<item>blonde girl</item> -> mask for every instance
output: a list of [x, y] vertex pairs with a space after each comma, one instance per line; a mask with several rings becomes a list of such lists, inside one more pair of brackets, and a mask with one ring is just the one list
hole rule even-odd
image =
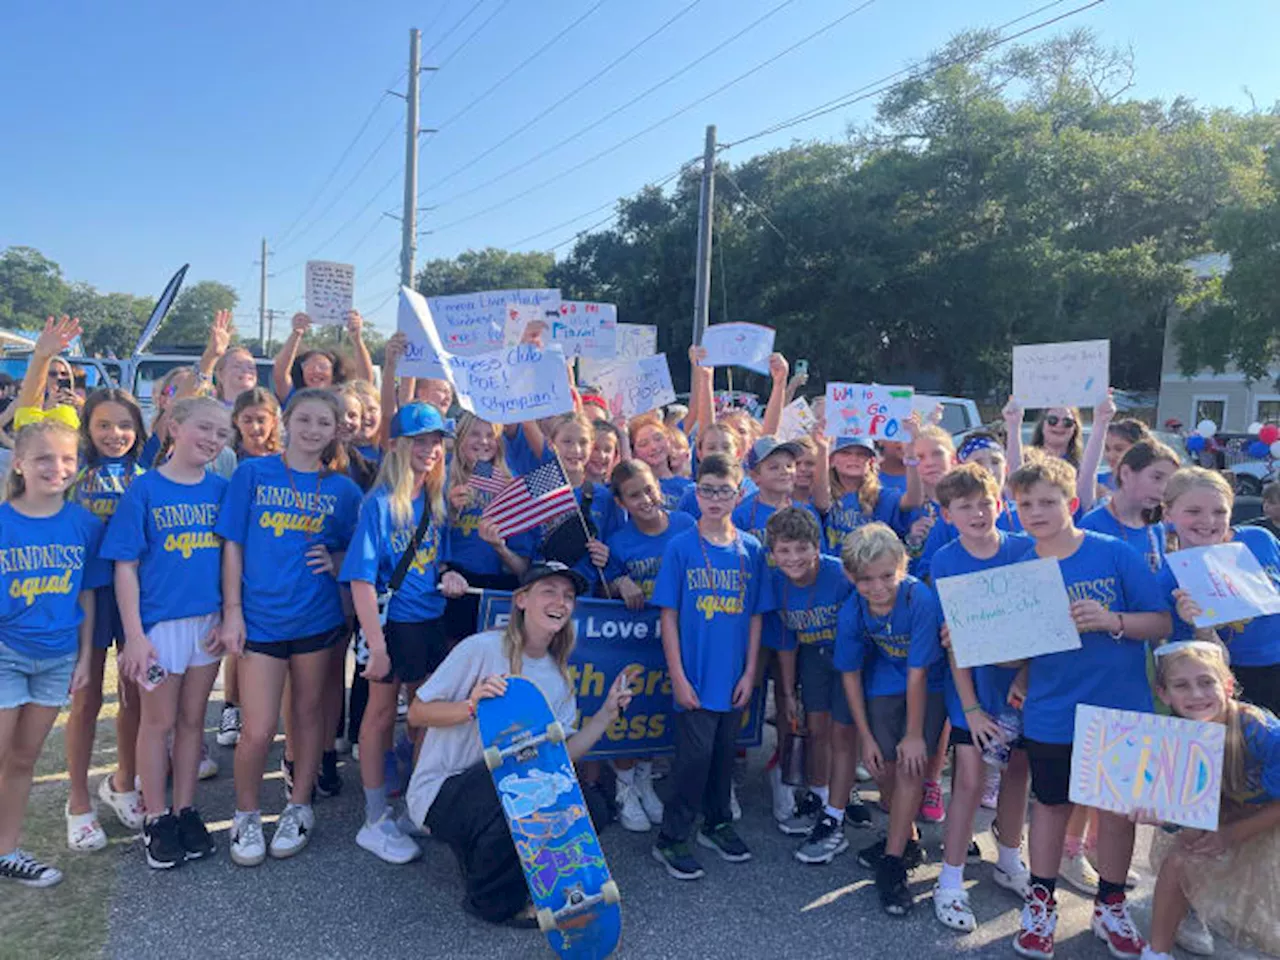
[[845, 538], [854, 530], [870, 522], [893, 524], [898, 497], [883, 489], [881, 485], [875, 448], [869, 438], [840, 438], [835, 441], [830, 457], [829, 477], [831, 492], [831, 506], [823, 520], [823, 554], [839, 557]]

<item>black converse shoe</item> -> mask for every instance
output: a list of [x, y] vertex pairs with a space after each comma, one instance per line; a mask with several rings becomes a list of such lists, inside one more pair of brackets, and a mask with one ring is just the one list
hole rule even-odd
[[180, 843], [186, 860], [197, 860], [215, 853], [215, 846], [195, 807], [188, 807], [179, 812], [178, 819], [178, 831]]
[[56, 868], [43, 863], [21, 849], [15, 849], [12, 853], [0, 858], [0, 880], [10, 880], [25, 886], [39, 888], [50, 887], [60, 882], [63, 878], [62, 872]]
[[170, 869], [184, 863], [186, 856], [180, 837], [178, 819], [169, 811], [153, 819], [149, 818], [144, 824], [143, 833], [148, 865], [154, 869]]

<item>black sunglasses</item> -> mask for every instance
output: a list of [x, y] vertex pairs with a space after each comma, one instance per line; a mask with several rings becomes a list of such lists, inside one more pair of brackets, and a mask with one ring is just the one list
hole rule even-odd
[[1048, 415], [1045, 419], [1046, 424], [1053, 427], [1061, 425], [1065, 427], [1074, 427], [1076, 423], [1075, 419], [1069, 416], [1061, 418], [1055, 415]]

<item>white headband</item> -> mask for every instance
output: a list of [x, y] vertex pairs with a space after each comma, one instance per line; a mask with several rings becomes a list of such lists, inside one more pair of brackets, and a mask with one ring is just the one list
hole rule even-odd
[[1198, 650], [1220, 654], [1226, 663], [1230, 664], [1229, 653], [1224, 645], [1209, 641], [1191, 640], [1189, 641], [1174, 641], [1155, 648], [1154, 654], [1157, 658], [1185, 650]]

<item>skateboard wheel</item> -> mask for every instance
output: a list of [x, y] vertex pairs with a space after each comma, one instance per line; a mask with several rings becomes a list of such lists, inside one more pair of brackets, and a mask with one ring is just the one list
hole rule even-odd
[[495, 747], [489, 747], [484, 750], [484, 759], [487, 769], [491, 771], [496, 769], [502, 765], [502, 759], [500, 750]]
[[554, 721], [546, 727], [546, 736], [549, 741], [553, 743], [562, 743], [565, 739], [565, 733], [561, 724], [557, 721]]
[[614, 905], [620, 903], [620, 892], [615, 881], [609, 880], [603, 883], [601, 887], [601, 895], [605, 903], [610, 905]]
[[547, 933], [555, 930], [557, 927], [556, 919], [553, 911], [549, 908], [541, 908], [537, 910], [537, 920], [539, 928], [542, 933]]

